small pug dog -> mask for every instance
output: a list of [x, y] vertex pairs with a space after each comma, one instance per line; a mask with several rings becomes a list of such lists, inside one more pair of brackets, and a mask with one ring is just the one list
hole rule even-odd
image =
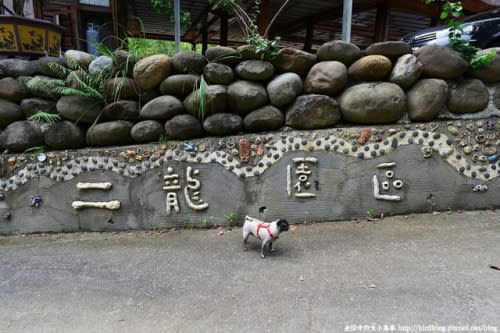
[[249, 216], [245, 216], [245, 221], [243, 227], [243, 243], [244, 251], [248, 251], [247, 244], [248, 238], [251, 234], [258, 239], [262, 239], [261, 254], [261, 258], [265, 258], [265, 248], [268, 243], [269, 249], [272, 253], [274, 250], [272, 246], [273, 242], [278, 239], [280, 233], [289, 230], [289, 223], [284, 219], [279, 219], [270, 223], [266, 223], [260, 220], [253, 218]]

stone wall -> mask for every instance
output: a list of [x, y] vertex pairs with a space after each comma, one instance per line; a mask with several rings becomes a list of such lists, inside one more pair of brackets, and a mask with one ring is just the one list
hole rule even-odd
[[[498, 179], [500, 164], [497, 160], [497, 148], [500, 144], [498, 116], [500, 101], [500, 48], [492, 63], [483, 69], [471, 70], [455, 51], [437, 46], [424, 47], [413, 55], [407, 44], [396, 42], [374, 44], [363, 52], [351, 44], [335, 41], [324, 44], [315, 55], [287, 48], [272, 62], [258, 60], [248, 47], [239, 48], [236, 58], [232, 49], [218, 47], [208, 50], [206, 57], [190, 52], [182, 53], [172, 58], [160, 55], [138, 60], [125, 78], [117, 76], [109, 66], [129, 63], [126, 52], [116, 51], [114, 59], [98, 58], [76, 51], [68, 51], [67, 56], [93, 71], [109, 71], [115, 76], [105, 83], [105, 97], [99, 100], [80, 97], [43, 94], [15, 79], [23, 75], [50, 81], [54, 74], [48, 62], [66, 63], [63, 59], [44, 58], [36, 61], [0, 60], [0, 128], [0, 146], [5, 150], [0, 161], [0, 233], [91, 230], [113, 230], [238, 223], [246, 214], [268, 220], [283, 217], [295, 223], [363, 217], [369, 214], [400, 214], [435, 210], [489, 208], [498, 206]], [[63, 120], [51, 125], [25, 120], [38, 111], [60, 114]], [[45, 152], [14, 153], [42, 145], [48, 147]], [[79, 72], [74, 72], [65, 79], [70, 86]], [[157, 142], [163, 132], [171, 139], [166, 142]], [[200, 115], [200, 101], [205, 101], [204, 117]], [[201, 73], [207, 85], [199, 89]], [[117, 90], [121, 99], [115, 100]]]

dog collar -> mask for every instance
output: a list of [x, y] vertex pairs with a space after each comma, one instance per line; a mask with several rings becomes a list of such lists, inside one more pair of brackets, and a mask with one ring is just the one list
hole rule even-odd
[[267, 229], [268, 234], [273, 241], [277, 240], [279, 237], [280, 236], [275, 236], [271, 233], [270, 228], [270, 224], [266, 223], [259, 223], [257, 227], [257, 238], [260, 239], [261, 239], [259, 233], [261, 228], [263, 228]]

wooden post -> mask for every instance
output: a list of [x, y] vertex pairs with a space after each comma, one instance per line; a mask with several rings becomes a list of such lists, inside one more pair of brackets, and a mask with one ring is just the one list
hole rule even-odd
[[270, 1], [268, 0], [262, 0], [259, 11], [260, 11], [260, 13], [258, 19], [258, 30], [260, 35], [264, 35], [264, 34], [267, 29], [269, 24], [270, 8]]
[[220, 13], [220, 45], [223, 46], [227, 46], [228, 40], [228, 14], [222, 11]]
[[207, 16], [205, 16], [202, 26], [202, 53], [204, 56], [208, 48], [208, 31]]
[[307, 23], [306, 27], [306, 31], [304, 45], [303, 50], [307, 52], [311, 52], [312, 46], [312, 42], [314, 30], [314, 22], [313, 24], [312, 20], [308, 20]]
[[387, 41], [388, 39], [388, 28], [389, 20], [387, 1], [384, 1], [384, 2], [381, 6], [377, 7], [375, 27], [375, 32], [374, 41], [376, 42], [380, 42]]

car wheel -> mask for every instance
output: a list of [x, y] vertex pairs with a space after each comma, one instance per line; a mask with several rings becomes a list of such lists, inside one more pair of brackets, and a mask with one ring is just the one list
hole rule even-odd
[[498, 47], [500, 47], [500, 38], [498, 38], [492, 41], [488, 44], [487, 48]]

